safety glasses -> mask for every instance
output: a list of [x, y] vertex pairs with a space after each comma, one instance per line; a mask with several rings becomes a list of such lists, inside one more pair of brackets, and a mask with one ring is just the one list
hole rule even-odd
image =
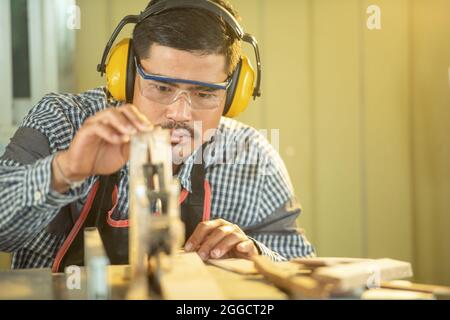
[[[218, 108], [222, 103], [226, 97], [226, 93], [230, 85], [230, 81], [219, 83], [209, 83], [190, 80], [172, 78], [163, 76], [146, 73], [143, 69], [139, 62], [135, 59], [136, 68], [139, 74], [140, 88], [141, 95], [151, 101], [164, 105], [171, 105], [184, 96], [192, 109], [207, 110]], [[185, 90], [178, 87], [177, 84], [186, 84], [194, 86]]]

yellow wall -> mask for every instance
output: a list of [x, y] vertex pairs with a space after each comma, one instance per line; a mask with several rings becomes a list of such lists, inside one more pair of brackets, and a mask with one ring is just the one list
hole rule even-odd
[[[112, 32], [122, 18], [128, 14], [137, 14], [145, 8], [148, 2], [147, 0], [134, 0], [130, 1], [116, 0], [76, 0], [77, 4], [80, 8], [81, 14], [81, 28], [77, 33], [77, 41], [75, 66], [78, 91], [82, 91], [105, 84], [104, 81], [96, 71], [97, 65], [100, 63], [104, 48]], [[121, 35], [129, 37], [131, 29], [127, 27]]]
[[[300, 222], [322, 256], [390, 257], [412, 261], [417, 281], [450, 284], [450, 108], [450, 18], [450, 0], [231, 0], [243, 17], [243, 23], [247, 30], [257, 36], [261, 45], [264, 70], [263, 98], [254, 103], [240, 119], [259, 128], [280, 129], [280, 152], [285, 160], [304, 209]], [[146, 6], [147, 0], [122, 1], [118, 0], [78, 0], [82, 16], [82, 28], [77, 34], [76, 77], [79, 91], [103, 84], [95, 69], [110, 33], [123, 15], [140, 11]], [[382, 11], [382, 30], [371, 31], [366, 28], [367, 5], [378, 4]]]
[[[280, 129], [280, 151], [286, 162], [305, 212], [300, 221], [322, 256], [390, 257], [412, 261], [418, 281], [450, 284], [450, 225], [449, 210], [450, 170], [449, 113], [450, 21], [446, 13], [450, 12], [450, 0], [232, 0], [242, 16], [245, 28], [257, 36], [261, 45], [264, 69], [263, 96], [239, 119], [258, 128]], [[79, 53], [77, 63], [79, 90], [103, 84], [94, 71], [109, 33], [124, 14], [137, 12], [145, 6], [146, 0], [134, 1], [78, 0], [82, 10], [82, 30], [78, 33]], [[381, 8], [382, 29], [371, 31], [366, 28], [367, 7], [373, 3]]]
[[445, 281], [450, 284], [450, 146], [450, 21], [448, 13], [450, 12], [450, 0], [415, 0], [411, 9], [411, 13], [414, 18], [411, 31], [414, 35], [411, 44], [411, 54], [413, 71], [411, 85], [412, 96], [413, 150], [414, 207], [413, 211], [415, 219], [414, 228], [414, 243], [416, 250], [416, 264], [419, 277], [434, 282]]
[[[450, 1], [446, 0], [338, 0], [300, 0], [263, 1], [233, 0], [249, 30], [258, 34], [262, 47], [265, 76], [264, 81], [264, 98], [252, 111], [243, 116], [243, 120], [257, 126], [281, 129], [281, 150], [304, 208], [304, 216], [299, 219], [322, 256], [342, 256], [390, 257], [412, 261], [417, 281], [450, 284], [450, 125], [450, 19]], [[382, 30], [371, 31], [366, 28], [367, 6], [377, 4], [382, 11]]]

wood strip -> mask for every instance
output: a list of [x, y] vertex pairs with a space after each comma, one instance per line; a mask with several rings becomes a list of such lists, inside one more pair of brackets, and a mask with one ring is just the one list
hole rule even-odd
[[184, 253], [175, 255], [170, 260], [170, 269], [163, 271], [161, 277], [161, 287], [163, 298], [169, 300], [222, 300], [226, 297], [216, 281], [200, 258], [196, 253]]
[[399, 290], [385, 289], [379, 288], [381, 289], [373, 289], [365, 291], [361, 296], [361, 299], [366, 300], [433, 300], [433, 296], [432, 294], [414, 291]]
[[212, 265], [206, 265], [211, 275], [214, 277], [226, 296], [226, 299], [237, 300], [271, 300], [288, 299], [288, 295], [271, 283], [260, 274], [254, 275], [244, 275], [226, 270]]
[[415, 291], [417, 292], [430, 293], [432, 294], [438, 291], [450, 291], [450, 287], [433, 285], [413, 283], [409, 281], [383, 281], [381, 284], [381, 288], [400, 290]]
[[317, 280], [322, 282], [331, 283], [335, 285], [334, 293], [338, 293], [347, 292], [367, 286], [379, 286], [383, 280], [384, 281], [408, 278], [412, 276], [412, 269], [410, 263], [391, 259], [380, 259], [372, 261], [340, 265], [329, 267], [322, 267], [318, 268], [312, 273], [312, 277]]
[[254, 267], [254, 262], [250, 260], [242, 259], [230, 258], [232, 259], [211, 259], [206, 262], [209, 264], [221, 268], [225, 270], [229, 271], [243, 275], [253, 275], [258, 274], [258, 270]]
[[350, 258], [330, 257], [319, 257], [315, 258], [295, 258], [290, 261], [297, 263], [298, 263], [311, 268], [326, 266], [332, 266], [342, 264], [346, 264], [358, 262], [371, 261], [370, 259], [354, 258]]
[[258, 256], [253, 258], [255, 264], [255, 268], [268, 280], [278, 287], [288, 292], [293, 299], [306, 298], [325, 298], [329, 297], [332, 288], [333, 287], [327, 284], [323, 284], [316, 280], [310, 277], [298, 274], [299, 269], [297, 264], [291, 263], [278, 264], [273, 262], [264, 256]]

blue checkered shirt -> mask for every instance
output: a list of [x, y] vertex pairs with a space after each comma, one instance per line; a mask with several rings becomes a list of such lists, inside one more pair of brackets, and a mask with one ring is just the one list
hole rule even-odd
[[[25, 150], [20, 144], [13, 149], [9, 146], [0, 161], [0, 251], [13, 252], [12, 268], [50, 268], [67, 235], [54, 236], [46, 228], [62, 208], [73, 202], [78, 202], [82, 205], [87, 199], [89, 192], [99, 177], [95, 176], [89, 178], [79, 187], [62, 194], [53, 191], [51, 187], [51, 163], [56, 152], [67, 149], [76, 133], [87, 118], [108, 107], [116, 107], [120, 104], [108, 103], [107, 95], [104, 88], [97, 88], [78, 95], [66, 94], [49, 94], [33, 107], [22, 122], [21, 127], [35, 130], [47, 138], [50, 151], [49, 156], [41, 156], [33, 150]], [[281, 261], [295, 257], [306, 257], [314, 255], [314, 249], [301, 231], [296, 226], [296, 219], [301, 210], [295, 199], [293, 189], [283, 161], [262, 134], [252, 128], [232, 119], [222, 118], [216, 136], [207, 144], [204, 154], [206, 177], [211, 186], [211, 219], [221, 218], [238, 225], [247, 233], [256, 244], [261, 254], [269, 256], [275, 261]], [[116, 220], [128, 219], [128, 165], [120, 169], [117, 216], [111, 217]], [[191, 192], [190, 174], [195, 158], [195, 152], [183, 164], [178, 174], [181, 186]], [[15, 159], [13, 150], [18, 150], [35, 160], [30, 164], [22, 164]]]

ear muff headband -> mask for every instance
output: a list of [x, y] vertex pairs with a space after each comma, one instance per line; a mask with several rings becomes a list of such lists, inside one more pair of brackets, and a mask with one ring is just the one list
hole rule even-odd
[[133, 39], [129, 39], [128, 48], [128, 56], [126, 61], [127, 65], [126, 82], [126, 101], [131, 104], [133, 99], [134, 93], [135, 79], [136, 73], [135, 58], [135, 54], [133, 42]]
[[[129, 15], [122, 19], [114, 31], [105, 48], [101, 62], [97, 67], [97, 71], [102, 75], [106, 72], [108, 88], [113, 97], [117, 100], [131, 102], [133, 97], [135, 74], [134, 58], [135, 54], [133, 49], [132, 40], [128, 39], [123, 40], [113, 48], [112, 47], [115, 41], [123, 28], [128, 24], [137, 24], [150, 17], [164, 12], [168, 10], [179, 8], [196, 8], [206, 10], [222, 18], [230, 27], [239, 39], [252, 45], [254, 49], [257, 65], [257, 76], [255, 82], [255, 73], [247, 57], [242, 57], [241, 61], [231, 77], [232, 81], [228, 92], [224, 111], [224, 115], [230, 117], [234, 117], [245, 110], [252, 96], [255, 99], [261, 95], [261, 81], [262, 67], [260, 57], [258, 44], [256, 40], [252, 35], [244, 33], [243, 29], [239, 24], [232, 14], [218, 4], [208, 0], [163, 0], [150, 6], [143, 12], [139, 15]], [[106, 61], [110, 52], [112, 53], [107, 64]]]

